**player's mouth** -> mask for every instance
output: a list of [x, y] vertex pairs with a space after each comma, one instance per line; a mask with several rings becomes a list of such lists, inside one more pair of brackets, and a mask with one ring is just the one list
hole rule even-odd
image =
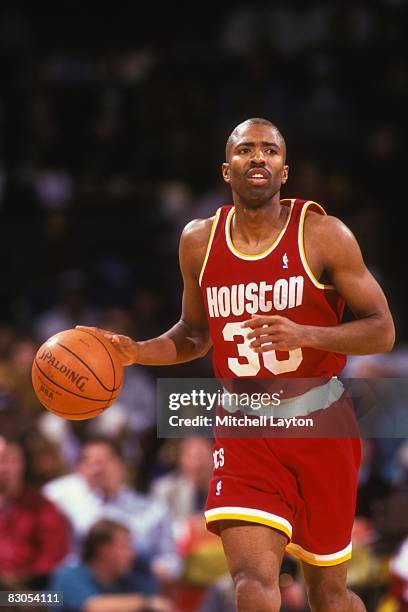
[[254, 185], [264, 185], [269, 181], [270, 177], [270, 172], [265, 168], [252, 168], [246, 173], [246, 177], [248, 182]]

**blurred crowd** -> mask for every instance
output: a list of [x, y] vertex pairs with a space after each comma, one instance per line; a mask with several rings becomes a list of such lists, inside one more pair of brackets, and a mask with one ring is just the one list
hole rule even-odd
[[[341, 217], [357, 235], [368, 265], [386, 291], [397, 325], [397, 348], [395, 354], [350, 360], [347, 375], [358, 377], [405, 377], [408, 370], [405, 270], [401, 246], [404, 229], [399, 209], [404, 192], [403, 129], [408, 89], [408, 71], [403, 59], [405, 0], [278, 2], [200, 8], [200, 16], [187, 25], [184, 9], [172, 5], [141, 20], [125, 10], [81, 8], [81, 19], [71, 7], [59, 6], [44, 13], [31, 6], [3, 5], [0, 9], [0, 63], [5, 86], [0, 93], [2, 145], [0, 151], [0, 256], [3, 263], [0, 290], [0, 589], [51, 588], [69, 593], [65, 609], [93, 612], [110, 605], [115, 610], [234, 611], [232, 588], [219, 540], [204, 529], [202, 512], [212, 465], [211, 444], [207, 439], [157, 440], [155, 426], [155, 377], [211, 375], [210, 358], [172, 368], [127, 368], [124, 389], [115, 405], [95, 420], [70, 422], [47, 413], [36, 400], [30, 381], [31, 364], [38, 346], [53, 333], [80, 323], [96, 325], [142, 339], [161, 333], [177, 320], [182, 296], [176, 249], [181, 228], [190, 218], [208, 216], [231, 198], [219, 175], [225, 141], [234, 125], [249, 116], [265, 116], [278, 124], [287, 140], [290, 179], [282, 195], [320, 201], [330, 213]], [[365, 440], [349, 584], [362, 596], [370, 612], [408, 611], [408, 442], [402, 438]], [[281, 584], [284, 612], [305, 612], [307, 608], [298, 564], [288, 556], [282, 567]]]

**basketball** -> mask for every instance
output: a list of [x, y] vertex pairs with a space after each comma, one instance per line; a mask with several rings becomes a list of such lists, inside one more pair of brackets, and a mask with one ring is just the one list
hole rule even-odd
[[92, 418], [100, 414], [116, 400], [123, 385], [123, 368], [118, 351], [102, 335], [89, 331], [71, 329], [57, 333], [47, 340], [38, 350], [32, 366], [32, 382], [36, 395], [43, 406], [53, 413], [66, 419], [81, 420]]

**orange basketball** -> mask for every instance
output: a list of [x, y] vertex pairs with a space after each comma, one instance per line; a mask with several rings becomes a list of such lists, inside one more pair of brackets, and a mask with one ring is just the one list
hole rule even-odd
[[54, 414], [68, 419], [79, 420], [88, 419], [99, 415], [117, 399], [123, 385], [123, 368], [118, 351], [102, 335], [89, 331], [71, 329], [57, 333], [46, 341], [37, 352], [32, 368], [32, 381], [35, 392], [41, 403]]

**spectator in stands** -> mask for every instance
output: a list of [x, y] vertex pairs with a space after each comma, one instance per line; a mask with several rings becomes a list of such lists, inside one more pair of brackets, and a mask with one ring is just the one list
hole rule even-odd
[[29, 336], [22, 336], [14, 341], [13, 346], [10, 352], [10, 359], [9, 361], [11, 373], [10, 377], [13, 382], [15, 393], [18, 398], [19, 405], [26, 411], [27, 415], [31, 420], [33, 416], [42, 412], [43, 408], [35, 395], [33, 387], [31, 383], [31, 372], [32, 364], [38, 348], [37, 343]]
[[74, 552], [78, 551], [80, 542], [84, 537], [93, 523], [102, 518], [117, 520], [129, 527], [140, 565], [145, 564], [148, 575], [146, 579], [154, 577], [159, 580], [170, 580], [177, 577], [181, 570], [181, 563], [175, 548], [168, 508], [163, 502], [152, 497], [135, 491], [126, 484], [126, 467], [119, 446], [111, 440], [103, 438], [94, 438], [84, 443], [81, 452], [80, 461], [76, 472], [56, 479], [45, 485], [44, 492], [67, 516], [72, 526], [76, 544]]
[[362, 441], [362, 461], [359, 473], [359, 482], [357, 495], [356, 516], [360, 518], [372, 519], [378, 505], [382, 500], [388, 496], [391, 490], [390, 485], [381, 473], [379, 462], [376, 456], [376, 449], [374, 440], [366, 439]]
[[148, 610], [152, 612], [166, 612], [170, 610], [168, 602], [163, 598], [155, 596], [147, 596], [139, 593], [138, 585], [134, 582], [131, 572], [135, 555], [129, 530], [120, 523], [108, 520], [100, 520], [92, 526], [83, 543], [82, 552], [82, 561], [62, 566], [52, 576], [49, 586], [51, 590], [64, 592], [64, 603], [62, 611], [69, 612], [97, 612], [114, 610], [116, 612], [133, 612]]
[[167, 503], [171, 510], [174, 517], [174, 526], [177, 534], [183, 527], [183, 523], [192, 515], [204, 508], [209, 482], [212, 472], [212, 448], [211, 441], [205, 438], [193, 437], [181, 440], [178, 461], [178, 469], [157, 479], [153, 485], [152, 490], [153, 494]]
[[48, 576], [65, 556], [69, 547], [69, 531], [67, 522], [58, 509], [39, 492], [27, 486], [24, 479], [25, 463], [22, 447], [17, 443], [0, 437], [0, 589], [44, 588]]
[[[0, 325], [0, 431], [3, 436], [12, 439], [23, 439], [33, 429], [36, 416], [41, 408], [40, 404], [34, 393], [30, 377], [32, 362], [35, 352], [35, 346], [30, 338], [26, 337], [20, 338], [11, 327], [4, 326]], [[29, 371], [27, 372], [26, 365], [29, 360]]]
[[391, 575], [390, 582], [390, 593], [398, 603], [395, 602], [393, 610], [397, 612], [408, 612], [408, 536], [402, 543], [397, 552], [391, 560], [390, 565], [390, 571]]
[[212, 445], [210, 440], [198, 437], [183, 439], [180, 444], [176, 470], [158, 479], [153, 486], [154, 495], [166, 501], [175, 517], [174, 526], [179, 551], [183, 559], [183, 572], [178, 587], [174, 592], [177, 609], [181, 611], [198, 610], [207, 592], [227, 571], [225, 556], [219, 539], [206, 530], [202, 515], [212, 470]]

